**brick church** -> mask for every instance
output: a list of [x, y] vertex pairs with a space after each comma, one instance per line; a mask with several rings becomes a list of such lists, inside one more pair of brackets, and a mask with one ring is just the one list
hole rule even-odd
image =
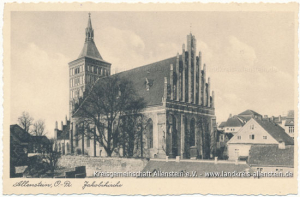
[[[172, 158], [179, 156], [182, 158], [210, 158], [214, 155], [215, 147], [216, 121], [214, 103], [214, 91], [211, 92], [210, 83], [210, 78], [206, 76], [206, 65], [201, 62], [201, 52], [197, 53], [196, 42], [195, 36], [190, 33], [187, 37], [187, 47], [183, 43], [181, 52], [174, 56], [167, 59], [156, 62], [116, 74], [131, 80], [139, 96], [143, 97], [146, 103], [146, 107], [143, 111], [151, 126], [147, 128], [147, 153], [145, 156], [151, 158], [164, 158], [168, 156]], [[57, 123], [54, 131], [54, 135], [57, 140], [56, 148], [64, 154], [73, 153], [78, 153], [93, 156], [107, 156], [104, 148], [99, 144], [94, 145], [95, 141], [91, 138], [83, 137], [78, 137], [78, 132], [77, 117], [73, 113], [75, 104], [82, 98], [87, 87], [93, 83], [97, 83], [97, 79], [111, 75], [111, 64], [103, 59], [98, 50], [94, 41], [94, 31], [92, 27], [91, 18], [89, 14], [87, 29], [85, 31], [86, 36], [83, 48], [78, 58], [69, 63], [69, 114], [70, 120], [66, 118], [59, 128]]]

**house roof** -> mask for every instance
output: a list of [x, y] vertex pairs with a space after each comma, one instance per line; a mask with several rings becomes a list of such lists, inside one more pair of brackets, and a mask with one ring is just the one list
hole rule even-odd
[[223, 172], [221, 171], [231, 172], [235, 171], [240, 172], [244, 171], [247, 169], [251, 170], [247, 164], [242, 164], [236, 165], [233, 163], [219, 163], [215, 164], [212, 162], [199, 162], [195, 161], [195, 162], [180, 161], [180, 162], [171, 161], [165, 162], [167, 161], [160, 161], [150, 160], [147, 164], [143, 170], [144, 172], [148, 171], [152, 172], [156, 171], [169, 172], [189, 172], [196, 171], [198, 176], [201, 177], [205, 177], [205, 173], [208, 172]]
[[244, 124], [235, 116], [234, 116], [230, 118], [229, 117], [226, 123], [226, 127], [242, 127]]
[[286, 145], [294, 145], [294, 140], [286, 133], [284, 129], [277, 124], [271, 121], [262, 120], [258, 119], [255, 119], [256, 122], [276, 140], [276, 141], [281, 142], [285, 142]]
[[31, 140], [32, 136], [23, 129], [18, 125], [16, 124], [12, 125], [10, 125], [10, 132], [11, 140], [12, 140], [19, 143], [29, 143]]
[[222, 123], [218, 126], [221, 128], [226, 126], [226, 122], [224, 121], [225, 122], [220, 122]]
[[255, 115], [262, 116], [262, 115], [252, 110], [249, 109], [245, 111], [237, 115], [247, 116], [250, 116]]
[[286, 119], [285, 126], [294, 126], [294, 119]]
[[248, 163], [251, 167], [252, 165], [259, 166], [278, 166], [293, 167], [294, 165], [294, 146], [289, 146], [284, 149], [280, 149], [279, 150], [278, 145], [253, 145], [250, 150], [248, 159]]

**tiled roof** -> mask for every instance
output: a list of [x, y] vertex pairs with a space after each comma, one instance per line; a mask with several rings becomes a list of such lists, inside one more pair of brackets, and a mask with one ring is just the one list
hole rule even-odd
[[98, 59], [103, 60], [103, 59], [98, 50], [93, 40], [89, 40], [91, 41], [86, 41], [84, 44], [84, 46], [78, 58], [85, 57], [95, 58]]
[[252, 117], [248, 116], [237, 115], [237, 117], [243, 121], [248, 122], [251, 118]]
[[221, 128], [226, 126], [226, 122], [220, 122], [222, 123], [218, 126]]
[[286, 145], [292, 145], [294, 144], [294, 140], [286, 133], [284, 129], [277, 124], [271, 121], [268, 121], [257, 119], [254, 120], [269, 133], [273, 138], [279, 142], [285, 142]]
[[226, 123], [226, 127], [242, 127], [243, 125], [243, 124], [235, 115], [234, 117], [228, 118], [227, 122]]
[[252, 110], [249, 109], [237, 115], [245, 115], [249, 116], [256, 115], [260, 116], [262, 115]]
[[233, 163], [219, 163], [215, 164], [212, 162], [190, 162], [182, 161], [178, 162], [172, 161], [165, 162], [167, 161], [160, 161], [150, 160], [147, 164], [143, 170], [144, 172], [148, 171], [152, 172], [156, 171], [169, 172], [182, 172], [180, 171], [192, 173], [192, 171], [197, 172], [198, 177], [202, 177], [204, 178], [205, 173], [208, 172], [231, 172], [235, 171], [238, 172], [242, 172], [248, 169], [250, 170], [248, 165], [246, 164], [242, 164], [236, 165]]
[[285, 126], [294, 126], [294, 119], [287, 119], [285, 123]]
[[18, 125], [16, 124], [12, 125], [10, 125], [10, 132], [11, 140], [18, 141], [16, 142], [23, 143], [29, 143], [31, 141], [31, 137], [33, 137]]
[[280, 149], [279, 150], [278, 145], [252, 145], [249, 154], [248, 163], [251, 167], [252, 165], [259, 166], [278, 166], [293, 167], [294, 165], [294, 146], [289, 146], [284, 149]]
[[[156, 105], [160, 105], [162, 103], [162, 99], [164, 92], [164, 77], [167, 77], [169, 81], [170, 71], [170, 64], [176, 65], [176, 56], [157, 62], [153, 63], [143, 66], [130, 70], [115, 74], [122, 78], [126, 78], [132, 81], [135, 89], [137, 92], [138, 96], [142, 97], [148, 106]], [[150, 84], [149, 92], [147, 91], [146, 84], [146, 77]]]

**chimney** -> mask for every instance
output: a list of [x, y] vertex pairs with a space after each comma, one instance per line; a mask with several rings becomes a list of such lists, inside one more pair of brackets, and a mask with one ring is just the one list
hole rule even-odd
[[265, 117], [267, 120], [268, 116], [269, 115], [264, 115], [264, 119]]
[[274, 116], [272, 116], [271, 119], [272, 122], [274, 122]]
[[280, 114], [279, 116], [279, 122], [283, 121], [282, 120], [282, 118]]
[[63, 121], [61, 121], [61, 130], [63, 130]]
[[55, 125], [55, 129], [58, 129], [58, 122], [56, 120]]
[[230, 113], [229, 118], [232, 118], [232, 114], [231, 115]]
[[280, 141], [278, 145], [278, 148], [281, 149], [285, 149], [285, 142], [281, 141]]
[[65, 125], [67, 125], [67, 120], [68, 122], [67, 117], [67, 116], [66, 114], [65, 121]]

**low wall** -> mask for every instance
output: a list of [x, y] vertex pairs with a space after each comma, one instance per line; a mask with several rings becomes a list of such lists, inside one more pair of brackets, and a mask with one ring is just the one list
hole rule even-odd
[[59, 167], [72, 168], [76, 167], [77, 166], [86, 166], [87, 174], [87, 176], [93, 176], [94, 171], [98, 171], [119, 172], [128, 172], [126, 171], [133, 172], [142, 171], [148, 162], [146, 159], [123, 158], [117, 158], [113, 157], [111, 158], [105, 157], [101, 157], [79, 156], [73, 156], [67, 155], [69, 156], [63, 156], [59, 159], [58, 164]]

